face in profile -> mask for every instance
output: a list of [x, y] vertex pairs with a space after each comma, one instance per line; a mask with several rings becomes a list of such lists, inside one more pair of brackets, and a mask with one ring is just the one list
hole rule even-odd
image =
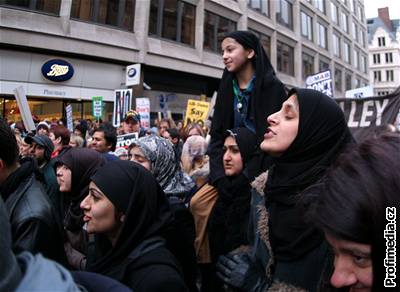
[[93, 233], [113, 235], [117, 234], [120, 227], [123, 222], [125, 217], [122, 213], [118, 213], [112, 203], [102, 191], [97, 187], [95, 183], [91, 182], [89, 185], [89, 193], [86, 197], [81, 203], [80, 206], [84, 213], [83, 221], [87, 223], [86, 228], [88, 233]]
[[373, 275], [371, 253], [371, 245], [358, 243], [350, 241], [339, 239], [329, 234], [325, 234], [326, 239], [332, 248], [335, 255], [334, 266], [334, 271], [331, 277], [330, 281], [333, 286], [337, 288], [349, 288], [351, 292], [355, 291], [360, 292], [367, 292], [371, 291], [373, 282]]
[[295, 139], [298, 133], [299, 121], [300, 116], [299, 107], [296, 95], [291, 95], [282, 105], [280, 111], [270, 115], [267, 119], [269, 126], [264, 136], [264, 139], [260, 146], [263, 151], [268, 153], [273, 156], [281, 156], [289, 147]]
[[228, 136], [225, 140], [223, 148], [224, 155], [223, 156], [223, 164], [226, 176], [235, 176], [240, 174], [243, 168], [243, 164], [241, 154], [239, 150], [239, 146], [238, 146], [236, 141], [233, 136]]
[[140, 164], [148, 170], [151, 171], [151, 163], [145, 156], [140, 148], [141, 147], [136, 146], [131, 149], [129, 154], [130, 160], [139, 164]]
[[71, 171], [66, 165], [59, 165], [56, 170], [57, 182], [59, 184], [59, 188], [60, 192], [67, 192], [71, 191], [72, 172]]
[[235, 39], [227, 37], [223, 40], [221, 46], [223, 54], [223, 61], [226, 68], [229, 72], [235, 73], [239, 71], [245, 67], [248, 63], [250, 59], [255, 55], [254, 50], [250, 50], [246, 49], [239, 43]]

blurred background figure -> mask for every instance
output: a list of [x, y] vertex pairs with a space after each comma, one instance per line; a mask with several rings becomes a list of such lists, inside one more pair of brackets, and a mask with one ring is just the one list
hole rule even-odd
[[71, 135], [69, 144], [72, 148], [76, 147], [80, 148], [84, 146], [84, 141], [82, 137], [81, 136], [74, 133], [72, 134]]
[[207, 182], [209, 173], [209, 159], [206, 153], [208, 145], [205, 138], [199, 135], [189, 137], [183, 145], [182, 153], [181, 157], [182, 169], [186, 173], [194, 180], [198, 189]]

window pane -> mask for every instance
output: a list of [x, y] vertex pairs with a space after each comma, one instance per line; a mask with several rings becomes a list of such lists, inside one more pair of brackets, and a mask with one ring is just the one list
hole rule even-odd
[[236, 30], [236, 23], [228, 19], [212, 13], [208, 11], [205, 11], [204, 30], [204, 39], [203, 48], [206, 50], [210, 50], [216, 52], [221, 52], [221, 43], [223, 38], [226, 33], [231, 32]]
[[277, 44], [277, 63], [278, 71], [294, 76], [294, 49], [291, 47], [283, 43], [278, 41]]
[[312, 39], [312, 18], [305, 13], [303, 12], [301, 12], [301, 29], [302, 35], [311, 41], [312, 41], [313, 37]]
[[79, 19], [118, 27], [128, 30], [133, 31], [134, 16], [135, 4], [135, 0], [101, 0], [97, 1], [91, 0], [72, 0], [71, 13], [71, 18]]
[[346, 73], [345, 76], [345, 90], [350, 90], [352, 87], [352, 75], [350, 73]]
[[162, 26], [162, 37], [168, 39], [176, 41], [177, 29], [177, 7], [180, 3], [175, 0], [165, 0], [164, 3], [163, 17]]
[[263, 14], [267, 16], [269, 16], [269, 1], [267, 0], [248, 0], [248, 6], [253, 9], [258, 11]]
[[313, 74], [314, 72], [314, 57], [309, 55], [305, 53], [302, 54], [302, 59], [303, 75], [303, 79], [306, 79], [306, 77]]
[[318, 24], [318, 34], [319, 38], [318, 39], [318, 45], [323, 48], [327, 48], [327, 31], [326, 27], [319, 23]]
[[149, 34], [194, 46], [195, 34], [194, 25], [195, 27], [195, 6], [194, 6], [182, 1], [172, 0], [152, 0], [150, 8], [149, 30]]
[[35, 11], [39, 11], [54, 14], [59, 15], [60, 6], [61, 0], [1, 0], [0, 5], [7, 5], [12, 6], [19, 7]]
[[276, 21], [279, 23], [292, 29], [292, 4], [285, 0], [280, 0], [278, 5], [277, 6]]
[[338, 91], [342, 91], [342, 71], [336, 68], [335, 69], [335, 89]]

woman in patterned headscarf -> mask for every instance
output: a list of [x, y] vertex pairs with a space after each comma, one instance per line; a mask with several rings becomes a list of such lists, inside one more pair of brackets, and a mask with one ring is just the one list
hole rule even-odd
[[194, 186], [194, 183], [189, 176], [183, 173], [179, 165], [176, 164], [175, 154], [171, 143], [167, 140], [161, 137], [153, 135], [150, 135], [139, 139], [136, 144], [133, 145], [130, 150], [131, 160], [143, 165], [146, 168], [151, 171], [167, 196], [168, 197], [177, 197], [183, 199], [188, 195]]

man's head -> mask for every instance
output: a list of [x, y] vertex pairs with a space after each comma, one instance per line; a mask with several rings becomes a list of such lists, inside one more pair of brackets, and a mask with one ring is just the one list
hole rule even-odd
[[10, 173], [11, 173], [18, 163], [18, 145], [14, 134], [8, 124], [1, 118], [0, 119], [0, 177], [0, 185], [6, 180]]
[[38, 135], [34, 136], [28, 136], [24, 139], [26, 143], [31, 145], [30, 151], [30, 155], [36, 158], [38, 162], [38, 165], [41, 166], [45, 163], [49, 161], [50, 161], [52, 152], [54, 151], [54, 145], [53, 143], [48, 136], [44, 135]]
[[107, 123], [103, 123], [98, 129], [96, 129], [93, 135], [93, 140], [91, 144], [91, 148], [101, 153], [107, 153], [111, 151], [115, 151], [116, 144], [117, 140], [117, 134], [115, 129], [111, 124]]
[[140, 131], [140, 114], [135, 111], [132, 110], [127, 112], [122, 123], [123, 132], [126, 134], [131, 133], [139, 133]]

